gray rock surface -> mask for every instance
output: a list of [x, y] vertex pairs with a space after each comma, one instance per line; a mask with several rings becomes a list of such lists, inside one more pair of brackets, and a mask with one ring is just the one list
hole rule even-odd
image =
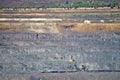
[[[120, 37], [119, 33], [78, 33], [70, 32], [72, 33], [54, 34], [48, 34], [42, 33], [44, 34], [30, 33], [1, 33], [0, 36], [0, 73], [20, 73], [39, 72], [51, 72], [72, 71], [82, 71], [82, 69], [86, 68], [87, 71], [112, 71], [110, 72], [116, 71], [120, 71]], [[71, 62], [70, 59], [72, 55], [74, 59], [74, 62]]]

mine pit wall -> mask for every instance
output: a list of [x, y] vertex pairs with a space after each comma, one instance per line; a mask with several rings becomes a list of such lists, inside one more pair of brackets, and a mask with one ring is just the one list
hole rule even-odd
[[[120, 57], [119, 59], [120, 51], [120, 23], [72, 23], [50, 22], [15, 22], [0, 22], [0, 78], [3, 80], [35, 80], [43, 79], [44, 80], [55, 80], [55, 78], [58, 80], [79, 80], [82, 78], [88, 80], [89, 80], [90, 77], [92, 80], [101, 80], [101, 78], [104, 80], [117, 80], [119, 79], [120, 71]], [[63, 71], [67, 72], [68, 71], [82, 71], [84, 72], [66, 73], [61, 73], [64, 75], [62, 75], [58, 73], [53, 74], [52, 71], [59, 71], [57, 72]], [[82, 65], [86, 66], [88, 70], [86, 71], [82, 70]], [[75, 60], [75, 62], [71, 62], [70, 59], [72, 55]], [[45, 73], [44, 75], [40, 72], [51, 72], [50, 74]], [[35, 75], [29, 73], [40, 73]], [[95, 73], [93, 72], [86, 72], [89, 71], [96, 71]], [[99, 71], [103, 71], [100, 74]], [[58, 78], [58, 76], [62, 76]], [[65, 77], [63, 76], [66, 75]], [[77, 76], [80, 75], [79, 77]]]
[[[0, 73], [9, 73], [9, 74], [33, 72], [43, 72], [55, 70], [59, 71], [79, 71], [79, 68], [81, 71], [81, 66], [84, 65], [88, 67], [88, 70], [107, 71], [113, 72], [116, 71], [120, 71], [120, 67], [119, 60], [120, 51], [119, 49], [120, 47], [118, 43], [119, 43], [120, 39], [120, 35], [117, 33], [111, 32], [113, 33], [98, 33], [100, 32], [92, 33], [82, 33], [70, 32], [62, 34], [46, 33], [17, 33], [13, 32], [15, 33], [4, 33], [0, 34], [0, 54], [1, 52], [0, 59], [0, 64], [1, 70], [0, 68]], [[69, 62], [70, 56], [74, 56], [75, 62]], [[77, 65], [77, 69], [76, 67]]]

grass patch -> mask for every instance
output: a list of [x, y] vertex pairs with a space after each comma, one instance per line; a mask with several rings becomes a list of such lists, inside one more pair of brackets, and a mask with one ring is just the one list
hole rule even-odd
[[51, 16], [62, 17], [79, 17], [92, 16], [119, 16], [120, 14], [120, 13], [63, 13], [61, 14], [50, 14]]

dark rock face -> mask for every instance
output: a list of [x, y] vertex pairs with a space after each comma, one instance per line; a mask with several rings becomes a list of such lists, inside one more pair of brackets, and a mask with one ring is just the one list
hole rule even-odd
[[[76, 71], [100, 71], [104, 72], [109, 71], [111, 72], [118, 71], [116, 72], [120, 71], [120, 57], [119, 59], [120, 53], [120, 37], [119, 33], [78, 33], [70, 32], [72, 33], [56, 34], [49, 34], [41, 33], [43, 34], [31, 33], [1, 33], [0, 36], [0, 73], [17, 73], [46, 72], [57, 72]], [[74, 60], [74, 61], [69, 60], [71, 59], [71, 55]]]

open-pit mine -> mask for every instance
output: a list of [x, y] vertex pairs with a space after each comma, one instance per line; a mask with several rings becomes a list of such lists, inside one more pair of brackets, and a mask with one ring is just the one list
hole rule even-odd
[[0, 10], [0, 80], [119, 80], [120, 78], [120, 9], [109, 9], [111, 10], [97, 9], [88, 10], [78, 9], [65, 10], [55, 9], [44, 9], [38, 10]]

